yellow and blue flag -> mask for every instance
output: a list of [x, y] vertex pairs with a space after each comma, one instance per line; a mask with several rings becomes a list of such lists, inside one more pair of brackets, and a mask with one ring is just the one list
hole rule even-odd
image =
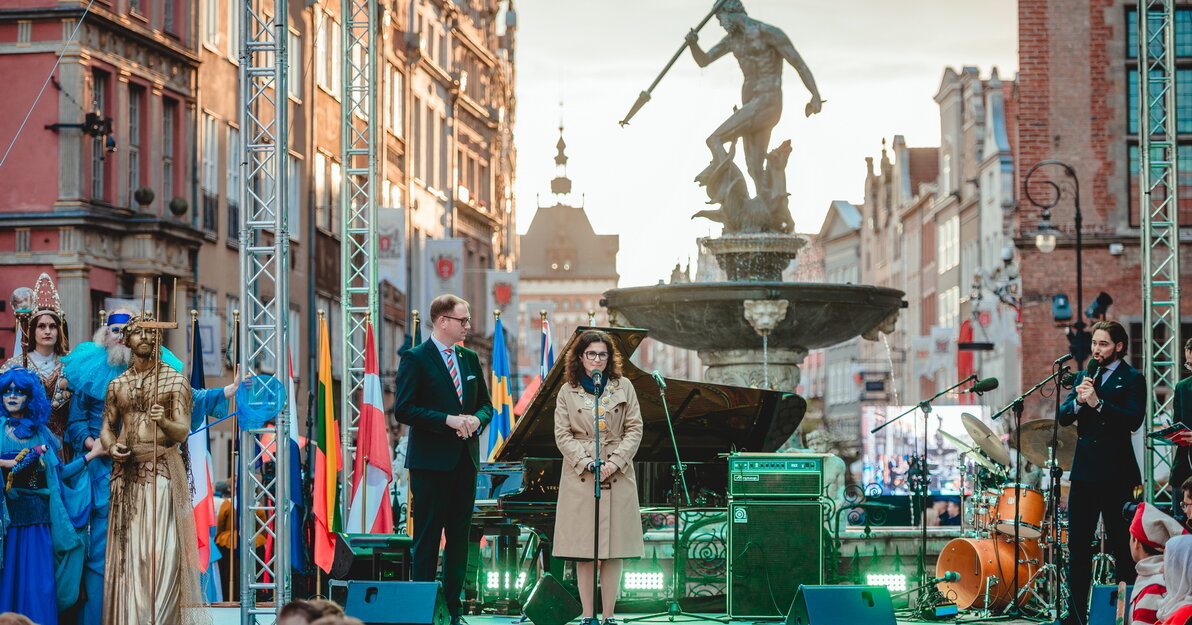
[[493, 409], [493, 418], [488, 427], [488, 436], [485, 442], [482, 458], [491, 462], [495, 453], [509, 436], [513, 426], [513, 401], [510, 389], [510, 367], [502, 321], [497, 317], [493, 339], [493, 347], [491, 389], [491, 401]]

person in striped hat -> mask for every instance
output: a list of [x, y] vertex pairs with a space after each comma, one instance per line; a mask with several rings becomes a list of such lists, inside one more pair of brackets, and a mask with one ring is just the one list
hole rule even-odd
[[1134, 625], [1153, 625], [1159, 622], [1157, 612], [1161, 600], [1166, 592], [1163, 570], [1165, 545], [1170, 538], [1185, 533], [1182, 527], [1175, 519], [1147, 503], [1139, 503], [1130, 526], [1130, 551], [1136, 563], [1137, 578], [1134, 585], [1130, 621]]

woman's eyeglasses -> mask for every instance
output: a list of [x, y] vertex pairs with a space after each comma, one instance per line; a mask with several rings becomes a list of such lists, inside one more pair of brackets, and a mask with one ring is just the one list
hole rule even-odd
[[583, 356], [589, 360], [596, 361], [603, 361], [609, 359], [609, 352], [602, 352], [584, 351]]

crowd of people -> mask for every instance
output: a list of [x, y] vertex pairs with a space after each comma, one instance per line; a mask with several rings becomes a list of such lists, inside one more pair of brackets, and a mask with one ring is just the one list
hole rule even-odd
[[[5, 496], [0, 501], [0, 612], [18, 613], [38, 624], [113, 625], [142, 622], [147, 610], [159, 613], [159, 622], [187, 622], [179, 616], [183, 605], [197, 605], [197, 566], [178, 566], [192, 563], [194, 531], [188, 472], [179, 448], [191, 430], [209, 418], [222, 416], [239, 382], [220, 389], [189, 389], [180, 359], [160, 345], [160, 331], [129, 309], [116, 309], [102, 318], [92, 340], [71, 348], [66, 317], [53, 282], [43, 273], [25, 299], [13, 303], [18, 323], [18, 352], [0, 367], [0, 470]], [[146, 533], [177, 541], [177, 548], [157, 550], [160, 559], [139, 571], [146, 548], [164, 546], [144, 544]], [[153, 578], [149, 585], [166, 599], [144, 600], [137, 583]], [[115, 524], [116, 548], [108, 549], [109, 519]], [[163, 524], [156, 533], [141, 525], [148, 522]], [[146, 512], [147, 501], [160, 504]]]

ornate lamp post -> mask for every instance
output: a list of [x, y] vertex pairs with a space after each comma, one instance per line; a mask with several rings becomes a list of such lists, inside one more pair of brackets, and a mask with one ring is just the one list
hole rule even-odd
[[[1058, 230], [1052, 225], [1050, 209], [1056, 206], [1067, 190], [1072, 194], [1074, 203], [1076, 279], [1076, 298], [1075, 321], [1070, 324], [1070, 349], [1080, 364], [1089, 352], [1089, 342], [1084, 331], [1082, 289], [1082, 216], [1080, 206], [1080, 196], [1079, 181], [1074, 168], [1064, 162], [1056, 160], [1043, 160], [1032, 166], [1024, 176], [1023, 185], [1024, 195], [1033, 206], [1043, 209], [1035, 238], [1035, 243], [1038, 250], [1046, 254], [1050, 253], [1055, 249]], [[1068, 179], [1058, 182], [1049, 179], [1039, 181], [1051, 189], [1050, 197], [1040, 200], [1031, 195], [1031, 180], [1036, 171], [1049, 166], [1060, 167]]]

